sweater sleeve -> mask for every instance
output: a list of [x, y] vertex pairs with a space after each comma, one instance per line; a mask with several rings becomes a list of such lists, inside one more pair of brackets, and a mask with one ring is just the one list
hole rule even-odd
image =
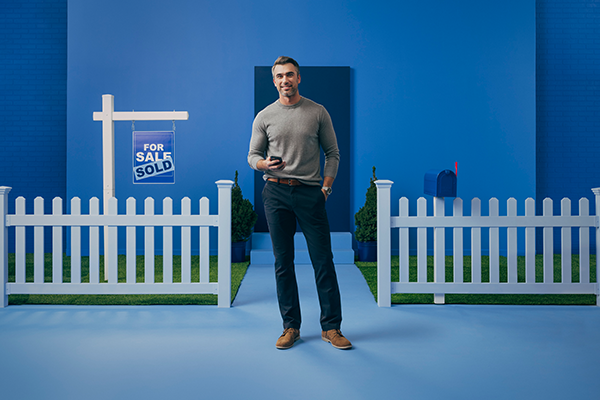
[[319, 135], [320, 145], [325, 155], [325, 162], [323, 174], [330, 177], [335, 178], [338, 170], [340, 159], [340, 154], [335, 133], [330, 115], [324, 107], [322, 108], [320, 130]]
[[268, 138], [259, 113], [255, 119], [253, 123], [252, 132], [247, 160], [250, 167], [257, 170], [257, 163], [261, 160], [265, 158], [265, 154], [268, 144]]

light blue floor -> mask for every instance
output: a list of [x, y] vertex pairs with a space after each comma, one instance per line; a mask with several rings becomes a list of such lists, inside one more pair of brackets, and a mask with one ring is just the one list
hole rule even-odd
[[279, 351], [273, 346], [282, 329], [276, 302], [272, 267], [252, 265], [249, 269], [232, 309], [221, 309], [211, 306], [11, 306], [0, 311], [0, 399], [400, 399], [600, 399], [600, 307], [519, 306], [401, 305], [386, 309], [378, 308], [360, 273], [354, 266], [340, 265], [338, 269], [344, 310], [343, 333], [356, 345], [352, 351], [339, 351], [320, 339], [316, 294], [310, 266], [298, 266], [298, 272], [304, 321], [300, 339], [291, 350]]

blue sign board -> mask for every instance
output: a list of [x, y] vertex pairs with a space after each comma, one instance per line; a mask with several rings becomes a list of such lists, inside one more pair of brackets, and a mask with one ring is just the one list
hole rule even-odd
[[133, 184], [173, 184], [175, 180], [174, 151], [174, 131], [161, 131], [145, 132], [133, 131]]

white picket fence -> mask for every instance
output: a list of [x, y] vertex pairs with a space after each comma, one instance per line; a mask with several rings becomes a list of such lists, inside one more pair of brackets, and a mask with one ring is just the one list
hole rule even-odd
[[[99, 215], [99, 200], [93, 197], [89, 203], [89, 214], [81, 215], [81, 202], [79, 198], [71, 199], [71, 215], [63, 214], [62, 198], [53, 199], [53, 213], [44, 215], [44, 199], [39, 197], [34, 200], [34, 214], [25, 214], [25, 199], [21, 197], [16, 199], [14, 215], [8, 215], [7, 197], [11, 187], [0, 187], [0, 279], [0, 307], [8, 306], [8, 294], [218, 294], [218, 307], [230, 307], [231, 299], [231, 192], [233, 181], [221, 180], [216, 182], [218, 189], [218, 215], [209, 215], [209, 200], [205, 197], [200, 200], [199, 214], [191, 215], [191, 200], [185, 197], [181, 203], [181, 215], [173, 215], [173, 201], [169, 198], [163, 199], [163, 215], [154, 215], [154, 198], [145, 199], [145, 210], [143, 215], [136, 215], [136, 201], [132, 198], [127, 199], [126, 214], [118, 214], [118, 203], [116, 198], [110, 198], [106, 215]], [[218, 227], [218, 282], [209, 282], [209, 227]], [[200, 282], [191, 282], [191, 227], [199, 227], [200, 273]], [[33, 282], [26, 282], [25, 227], [34, 227], [34, 272]], [[144, 283], [136, 283], [136, 227], [144, 227]], [[163, 282], [155, 282], [155, 246], [154, 231], [156, 227], [163, 227]], [[52, 227], [52, 282], [44, 282], [44, 227]], [[89, 227], [89, 283], [81, 281], [81, 227]], [[181, 227], [181, 282], [173, 282], [173, 227]], [[124, 227], [126, 232], [126, 282], [118, 282], [118, 227]], [[70, 228], [71, 261], [71, 273], [70, 282], [63, 282], [63, 229]], [[8, 227], [15, 227], [15, 282], [8, 282]], [[105, 227], [107, 240], [104, 261], [107, 282], [100, 282], [100, 227]]]
[[[590, 282], [590, 229], [596, 229], [596, 249], [600, 249], [599, 216], [589, 216], [589, 201], [583, 197], [579, 202], [579, 215], [571, 215], [571, 201], [564, 198], [561, 203], [561, 215], [553, 215], [553, 204], [551, 198], [543, 201], [543, 215], [535, 216], [535, 201], [530, 198], [525, 201], [525, 215], [517, 216], [517, 201], [512, 198], [507, 201], [507, 215], [499, 216], [499, 201], [494, 198], [489, 201], [489, 216], [481, 216], [481, 201], [476, 198], [471, 201], [471, 216], [463, 216], [463, 199], [455, 198], [453, 204], [453, 215], [445, 216], [445, 198], [433, 198], [434, 216], [427, 216], [427, 203], [425, 197], [417, 200], [417, 216], [409, 216], [409, 202], [407, 198], [399, 199], [399, 216], [391, 216], [391, 188], [394, 182], [387, 180], [376, 180], [377, 192], [378, 279], [377, 284], [379, 307], [390, 307], [392, 293], [433, 293], [435, 304], [443, 304], [445, 293], [478, 293], [549, 294], [595, 294], [600, 306], [600, 295], [599, 284]], [[535, 283], [535, 228], [543, 228], [543, 282]], [[517, 273], [517, 228], [525, 228], [525, 282], [518, 282]], [[391, 229], [399, 229], [399, 282], [391, 282]], [[445, 269], [445, 236], [447, 228], [453, 228], [453, 282], [446, 282]], [[417, 243], [417, 282], [409, 282], [409, 229], [416, 229]], [[489, 229], [489, 282], [482, 282], [481, 263], [481, 229]], [[470, 228], [471, 238], [471, 282], [465, 282], [463, 275], [464, 245], [462, 232]], [[507, 282], [500, 282], [500, 228], [507, 228]], [[554, 228], [561, 228], [561, 282], [554, 282]], [[572, 228], [579, 228], [579, 282], [572, 282]], [[433, 252], [434, 282], [427, 282], [427, 229], [433, 229]], [[600, 210], [600, 188], [592, 189], [595, 194], [596, 210]], [[599, 268], [596, 263], [596, 278]]]

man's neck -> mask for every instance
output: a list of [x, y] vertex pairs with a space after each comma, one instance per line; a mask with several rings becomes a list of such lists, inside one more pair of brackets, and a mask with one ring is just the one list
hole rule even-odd
[[289, 97], [283, 96], [280, 95], [279, 100], [281, 104], [288, 106], [294, 105], [298, 103], [301, 99], [302, 98], [298, 92], [293, 96]]

